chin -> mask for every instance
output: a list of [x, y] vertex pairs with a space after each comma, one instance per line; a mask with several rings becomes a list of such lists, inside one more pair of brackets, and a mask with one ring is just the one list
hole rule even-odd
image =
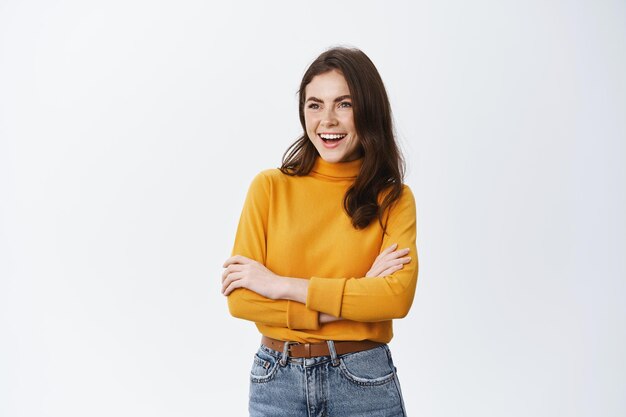
[[332, 152], [332, 150], [326, 149], [322, 146], [316, 148], [321, 158], [325, 160], [330, 162], [334, 162], [338, 161], [344, 157], [344, 153], [342, 153]]
[[323, 143], [319, 143], [313, 140], [313, 144], [321, 158], [326, 162], [335, 163], [342, 161], [348, 156], [348, 150], [345, 149], [341, 150], [335, 149], [327, 149]]
[[324, 161], [332, 163], [336, 163], [340, 161], [342, 158], [342, 156], [330, 155], [320, 154], [321, 157]]

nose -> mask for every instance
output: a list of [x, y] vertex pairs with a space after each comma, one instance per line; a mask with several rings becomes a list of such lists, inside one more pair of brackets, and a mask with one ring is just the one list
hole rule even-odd
[[325, 127], [335, 126], [338, 123], [333, 106], [329, 106], [324, 112], [320, 124]]

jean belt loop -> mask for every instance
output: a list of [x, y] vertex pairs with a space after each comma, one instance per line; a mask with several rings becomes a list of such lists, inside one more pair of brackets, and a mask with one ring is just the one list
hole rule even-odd
[[340, 364], [339, 360], [337, 356], [335, 348], [334, 341], [328, 339], [327, 343], [331, 358], [332, 362], [332, 366], [336, 367]]
[[290, 343], [289, 341], [285, 341], [281, 358], [279, 362], [282, 367], [286, 366], [288, 358], [289, 358], [289, 347]]

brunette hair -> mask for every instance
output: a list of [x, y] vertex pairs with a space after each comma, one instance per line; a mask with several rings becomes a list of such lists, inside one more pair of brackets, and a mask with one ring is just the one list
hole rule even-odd
[[[347, 82], [352, 100], [354, 122], [364, 159], [359, 174], [344, 196], [343, 207], [352, 220], [352, 224], [355, 229], [366, 228], [376, 216], [385, 234], [387, 222], [383, 225], [383, 212], [401, 197], [405, 167], [405, 163], [395, 139], [389, 100], [382, 80], [375, 66], [365, 53], [355, 48], [335, 47], [325, 51], [313, 61], [304, 74], [298, 93], [299, 97], [299, 115], [303, 133], [284, 153], [280, 170], [284, 174], [301, 176], [309, 174], [319, 153], [306, 133], [304, 106], [307, 86], [315, 76], [334, 70], [341, 72]], [[384, 197], [379, 207], [379, 195], [387, 190]]]

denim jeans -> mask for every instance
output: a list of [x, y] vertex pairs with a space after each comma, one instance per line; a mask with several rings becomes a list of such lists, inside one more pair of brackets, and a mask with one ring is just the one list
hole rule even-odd
[[385, 417], [406, 416], [405, 409], [397, 373], [387, 344], [367, 350], [358, 352], [336, 355], [333, 342], [328, 342], [331, 355], [312, 358], [294, 358], [288, 356], [288, 351], [279, 352], [261, 345], [254, 356], [250, 377], [249, 406], [250, 417], [300, 417], [323, 417], [376, 416]]

